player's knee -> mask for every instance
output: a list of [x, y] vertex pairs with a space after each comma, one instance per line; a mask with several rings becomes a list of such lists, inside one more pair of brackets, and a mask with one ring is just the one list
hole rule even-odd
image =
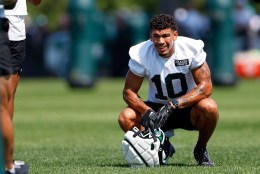
[[217, 124], [218, 118], [218, 109], [217, 105], [215, 101], [209, 98], [208, 98], [199, 102], [194, 108], [192, 116], [192, 123], [199, 128], [202, 127], [204, 127], [206, 125], [210, 125], [214, 126]]
[[124, 111], [123, 111], [119, 114], [118, 121], [119, 125], [122, 125], [125, 121]]
[[128, 130], [132, 127], [133, 124], [134, 126], [134, 122], [136, 115], [135, 117], [135, 112], [128, 108], [125, 109], [120, 113], [118, 118], [118, 122], [122, 130], [126, 132]]
[[130, 119], [129, 116], [130, 118], [129, 112], [125, 111], [127, 110], [125, 108], [119, 115], [119, 116], [118, 120], [119, 124], [123, 124], [124, 123], [129, 119]]
[[208, 121], [215, 123], [217, 122], [219, 117], [217, 104], [216, 103], [213, 99], [207, 98], [209, 99], [204, 100], [201, 106], [201, 107], [203, 111], [203, 115], [206, 116]]

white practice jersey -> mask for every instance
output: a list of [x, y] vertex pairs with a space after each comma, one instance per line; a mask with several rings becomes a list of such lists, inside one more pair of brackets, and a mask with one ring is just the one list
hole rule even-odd
[[9, 20], [9, 24], [10, 26], [8, 34], [9, 38], [9, 40], [14, 41], [18, 41], [23, 40], [26, 38], [25, 21], [25, 17], [27, 14], [27, 7], [26, 0], [17, 0], [17, 2], [14, 8], [10, 10], [5, 10], [5, 14], [6, 16]]
[[200, 66], [206, 61], [206, 54], [203, 49], [204, 45], [203, 41], [180, 36], [179, 35], [174, 44], [175, 48], [175, 52], [172, 56], [168, 58], [164, 58], [160, 56], [154, 46], [153, 42], [149, 40], [143, 42], [131, 47], [129, 51], [130, 58], [129, 63], [129, 67], [132, 72], [137, 75], [143, 77], [147, 77], [149, 80], [149, 88], [148, 101], [164, 104], [175, 98], [182, 96], [188, 92], [196, 86], [192, 75], [191, 70]]

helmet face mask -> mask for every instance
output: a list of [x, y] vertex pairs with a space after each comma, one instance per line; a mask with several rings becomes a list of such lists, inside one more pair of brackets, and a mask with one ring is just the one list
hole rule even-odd
[[134, 127], [133, 129], [127, 132], [126, 133], [122, 142], [122, 148], [123, 156], [127, 163], [132, 167], [153, 167], [160, 166], [161, 163], [165, 156], [165, 153], [163, 152], [161, 147], [164, 142], [165, 136], [163, 132], [159, 129], [157, 130], [153, 133], [149, 130], [144, 131], [140, 132], [138, 128]]

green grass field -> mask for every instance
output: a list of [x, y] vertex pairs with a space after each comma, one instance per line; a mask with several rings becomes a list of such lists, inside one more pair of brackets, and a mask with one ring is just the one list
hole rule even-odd
[[[168, 166], [153, 168], [129, 168], [124, 161], [121, 152], [121, 141], [124, 134], [119, 127], [117, 122], [118, 114], [125, 106], [122, 96], [122, 90], [124, 83], [124, 79], [100, 79], [97, 83], [95, 89], [78, 89], [74, 90], [68, 87], [65, 81], [58, 79], [22, 79], [16, 97], [16, 104], [14, 120], [15, 130], [15, 159], [24, 160], [30, 164], [30, 174], [76, 174], [95, 173], [99, 174], [104, 173], [117, 174], [130, 173], [173, 173], [177, 174], [185, 173], [194, 174], [212, 173], [221, 174], [228, 173], [247, 174], [260, 173], [260, 80], [241, 80], [236, 87], [215, 87], [212, 96], [217, 102], [219, 107], [220, 117], [218, 126], [208, 146], [209, 153], [217, 166], [211, 168], [195, 166], [195, 161], [193, 157], [193, 150], [197, 137], [197, 132], [191, 132], [179, 129], [175, 131], [176, 135], [171, 141], [175, 146], [177, 152], [174, 157], [170, 160]], [[146, 91], [147, 83], [145, 83], [140, 93], [143, 98], [146, 98]]]

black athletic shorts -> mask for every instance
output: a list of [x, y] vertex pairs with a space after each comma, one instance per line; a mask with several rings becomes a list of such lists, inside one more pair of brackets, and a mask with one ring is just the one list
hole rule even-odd
[[2, 28], [0, 28], [0, 76], [10, 75], [12, 73], [11, 56], [10, 48], [10, 44], [7, 33], [6, 31], [2, 30]]
[[18, 72], [20, 74], [22, 73], [23, 63], [23, 62], [25, 58], [25, 40], [21, 40], [23, 41], [10, 41], [10, 46], [12, 58], [11, 64], [12, 62], [12, 72], [13, 74]]
[[[191, 122], [190, 115], [192, 107], [186, 107], [188, 108], [174, 110], [173, 114], [169, 117], [169, 120], [167, 120], [165, 125], [162, 127], [160, 128], [164, 131], [166, 131], [174, 129], [181, 128], [187, 130], [197, 130], [192, 124]], [[152, 108], [154, 111], [158, 111], [163, 105], [164, 104], [155, 103], [146, 101], [145, 104]]]

